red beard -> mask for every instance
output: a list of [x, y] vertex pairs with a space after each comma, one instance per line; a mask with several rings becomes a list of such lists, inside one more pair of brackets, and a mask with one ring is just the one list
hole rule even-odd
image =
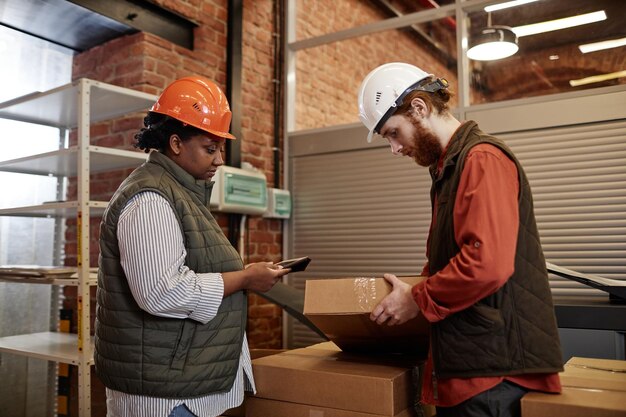
[[420, 122], [410, 117], [411, 122], [415, 128], [413, 139], [413, 144], [414, 152], [412, 152], [412, 156], [417, 164], [424, 167], [428, 167], [438, 162], [439, 159], [443, 152], [443, 149], [439, 140], [431, 131], [424, 128]]

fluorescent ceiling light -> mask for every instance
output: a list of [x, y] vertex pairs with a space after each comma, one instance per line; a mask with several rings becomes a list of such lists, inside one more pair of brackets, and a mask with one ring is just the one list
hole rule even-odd
[[605, 81], [618, 78], [626, 77], [626, 69], [621, 71], [588, 77], [576, 80], [570, 80], [569, 83], [572, 87]]
[[586, 53], [593, 52], [606, 49], [614, 48], [626, 45], [626, 37], [619, 39], [615, 39], [587, 44], [579, 45], [579, 48], [582, 53]]
[[484, 9], [485, 12], [491, 12], [495, 11], [512, 7], [514, 7], [533, 2], [537, 1], [539, 0], [514, 0], [512, 1], [506, 2], [498, 4], [487, 6]]
[[527, 36], [552, 31], [564, 29], [571, 27], [602, 21], [607, 19], [605, 10], [570, 17], [543, 22], [521, 26], [511, 28], [518, 37]]

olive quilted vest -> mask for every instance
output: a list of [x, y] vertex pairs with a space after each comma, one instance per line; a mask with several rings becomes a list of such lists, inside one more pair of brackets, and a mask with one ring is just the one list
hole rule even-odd
[[135, 170], [121, 185], [113, 197], [104, 215], [100, 228], [100, 249], [95, 332], [95, 365], [97, 375], [107, 387], [126, 393], [169, 398], [187, 398], [229, 391], [233, 384], [238, 368], [246, 321], [246, 294], [240, 291], [224, 299], [215, 318], [205, 325], [190, 319], [174, 319], [155, 316], [140, 309], [132, 295], [120, 262], [120, 253], [116, 233], [119, 216], [129, 199], [143, 191], [157, 192], [170, 203], [180, 224], [187, 253], [185, 264], [196, 273], [225, 272], [243, 269], [242, 260], [223, 233], [208, 208], [213, 183], [195, 179], [165, 155], [152, 151], [147, 162]]
[[457, 189], [466, 157], [472, 147], [485, 142], [500, 148], [516, 165], [519, 175], [519, 227], [514, 272], [505, 285], [495, 293], [481, 300], [467, 309], [452, 315], [432, 326], [432, 347], [436, 376], [442, 378], [511, 375], [533, 373], [549, 373], [562, 371], [562, 358], [557, 327], [544, 257], [535, 220], [531, 190], [525, 174], [519, 162], [503, 141], [483, 133], [473, 121], [461, 125], [450, 142], [439, 176], [434, 167], [430, 167], [433, 180], [431, 191], [431, 202], [436, 205], [436, 217], [429, 245], [429, 271], [431, 275], [443, 268], [460, 250], [455, 241], [454, 232], [453, 212]]

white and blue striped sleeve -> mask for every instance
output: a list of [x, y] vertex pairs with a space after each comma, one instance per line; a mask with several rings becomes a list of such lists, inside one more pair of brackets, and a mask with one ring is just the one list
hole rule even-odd
[[221, 273], [196, 273], [185, 266], [186, 250], [183, 243], [182, 232], [173, 209], [165, 198], [155, 192], [143, 192], [130, 199], [119, 217], [117, 235], [119, 245], [121, 265], [126, 275], [131, 291], [140, 308], [153, 315], [171, 318], [189, 318], [205, 324], [214, 318], [223, 298], [224, 287]]

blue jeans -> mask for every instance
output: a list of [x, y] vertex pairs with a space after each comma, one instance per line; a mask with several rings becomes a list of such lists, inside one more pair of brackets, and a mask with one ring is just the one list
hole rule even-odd
[[173, 409], [169, 416], [170, 417], [198, 417], [190, 411], [184, 404], [181, 404]]

